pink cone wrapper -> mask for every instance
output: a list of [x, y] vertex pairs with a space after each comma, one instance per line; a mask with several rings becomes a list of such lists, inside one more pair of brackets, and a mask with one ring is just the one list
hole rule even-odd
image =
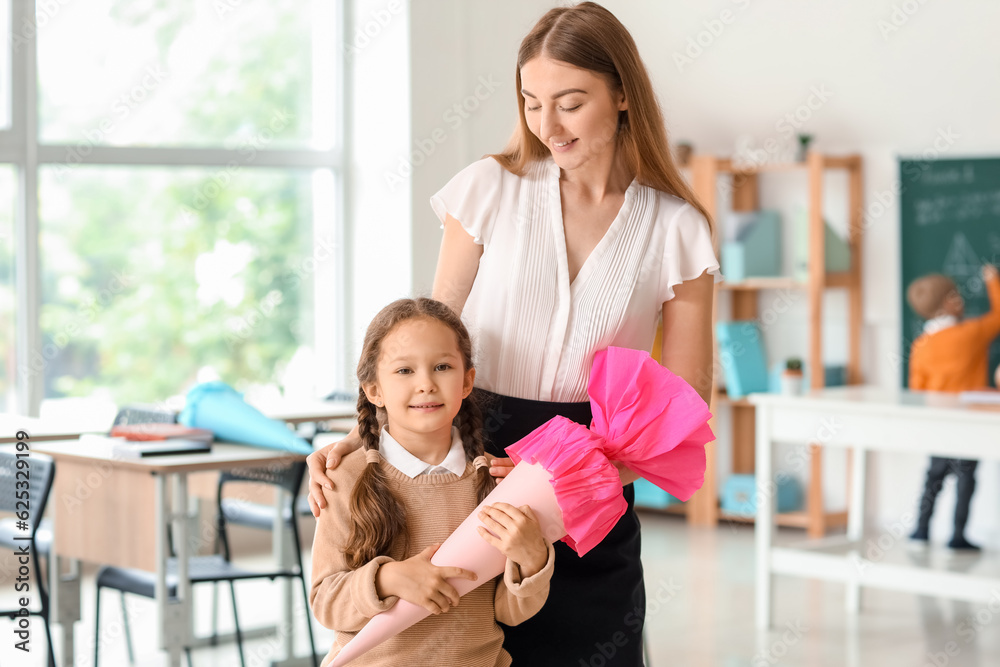
[[[539, 520], [543, 534], [552, 542], [562, 538], [581, 556], [601, 542], [627, 510], [618, 471], [610, 461], [618, 461], [683, 501], [689, 498], [703, 483], [705, 464], [704, 445], [715, 438], [707, 423], [711, 415], [706, 404], [691, 386], [655, 361], [646, 352], [612, 347], [595, 354], [588, 391], [594, 416], [590, 430], [563, 417], [554, 417], [505, 450], [518, 465], [440, 547], [431, 561], [437, 565], [457, 566], [477, 573], [477, 581], [451, 580], [461, 596], [505, 571], [506, 558], [477, 534], [479, 508], [503, 501], [515, 506], [529, 505]], [[391, 609], [372, 618], [339, 653], [328, 667], [339, 667], [430, 615], [424, 608], [399, 600]]]

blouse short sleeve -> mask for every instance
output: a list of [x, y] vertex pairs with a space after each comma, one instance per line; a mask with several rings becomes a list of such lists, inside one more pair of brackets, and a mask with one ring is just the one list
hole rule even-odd
[[674, 297], [674, 286], [685, 281], [695, 279], [707, 271], [717, 283], [723, 279], [713, 245], [709, 225], [704, 216], [687, 202], [675, 212], [668, 224], [664, 244], [664, 253], [660, 281], [660, 302], [666, 302]]
[[430, 202], [435, 213], [443, 225], [448, 214], [455, 218], [479, 246], [487, 244], [499, 209], [503, 177], [503, 167], [493, 158], [487, 157], [470, 165], [458, 173], [439, 191], [431, 197]]

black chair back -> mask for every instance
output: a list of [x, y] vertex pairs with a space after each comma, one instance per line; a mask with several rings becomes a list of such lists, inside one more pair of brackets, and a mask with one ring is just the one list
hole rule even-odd
[[51, 457], [40, 453], [16, 452], [8, 450], [0, 452], [0, 512], [27, 513], [29, 529], [32, 540], [42, 518], [52, 486], [55, 472], [55, 464]]
[[306, 464], [303, 460], [286, 465], [278, 464], [269, 467], [238, 469], [220, 472], [219, 489], [225, 484], [233, 482], [242, 482], [268, 484], [281, 488], [290, 493], [293, 497], [298, 494], [306, 468]]
[[122, 407], [116, 415], [112, 426], [127, 425], [141, 423], [176, 423], [178, 415], [174, 412], [157, 406], [151, 405], [134, 404]]
[[[296, 499], [300, 491], [307, 465], [305, 461], [298, 461], [287, 465], [276, 464], [272, 466], [230, 470], [220, 473], [217, 496], [218, 509], [217, 520], [218, 537], [222, 547], [224, 558], [228, 561], [231, 557], [228, 537], [226, 531], [226, 513], [223, 509], [223, 490], [226, 485], [237, 483], [251, 483], [272, 485], [289, 493], [281, 508], [282, 518], [291, 528], [299, 571], [304, 571], [302, 565], [299, 531], [294, 510]], [[239, 512], [238, 508], [230, 507], [229, 513]]]

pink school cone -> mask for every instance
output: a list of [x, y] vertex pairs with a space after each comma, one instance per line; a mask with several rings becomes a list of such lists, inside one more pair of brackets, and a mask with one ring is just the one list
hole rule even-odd
[[[550, 480], [552, 475], [539, 464], [521, 463], [506, 477], [440, 547], [432, 559], [433, 564], [459, 567], [475, 572], [478, 578], [474, 581], [459, 579], [451, 581], [461, 596], [504, 572], [507, 558], [481, 538], [477, 530], [481, 523], [477, 517], [482, 506], [504, 501], [518, 507], [529, 504], [539, 521], [545, 538], [555, 542], [567, 534], [562, 525], [561, 514]], [[427, 617], [429, 613], [426, 609], [400, 599], [392, 608], [374, 617], [354, 636], [329, 665], [333, 667], [345, 665], [386, 640]]]

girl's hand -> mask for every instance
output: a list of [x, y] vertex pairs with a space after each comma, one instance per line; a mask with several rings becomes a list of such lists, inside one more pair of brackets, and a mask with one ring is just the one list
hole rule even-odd
[[309, 477], [309, 504], [314, 516], [318, 518], [321, 510], [326, 508], [326, 502], [322, 488], [333, 489], [333, 484], [327, 473], [328, 469], [335, 469], [339, 464], [342, 457], [358, 449], [361, 445], [357, 425], [349, 435], [342, 439], [310, 454], [307, 458]]
[[496, 548], [519, 567], [522, 577], [526, 578], [538, 573], [545, 566], [548, 556], [548, 546], [542, 535], [539, 523], [530, 507], [526, 505], [518, 508], [507, 503], [499, 502], [484, 507], [478, 516], [484, 525], [477, 528], [483, 539]]
[[383, 599], [390, 596], [396, 596], [406, 601], [424, 608], [435, 615], [447, 612], [453, 607], [458, 606], [460, 597], [457, 590], [446, 580], [456, 578], [474, 581], [478, 578], [473, 572], [457, 567], [443, 567], [432, 564], [431, 559], [441, 544], [435, 544], [427, 548], [420, 553], [404, 561], [388, 562], [380, 566], [376, 573], [375, 584], [377, 595]]
[[612, 464], [618, 471], [621, 482], [623, 487], [634, 482], [640, 478], [640, 475], [627, 467], [623, 462], [617, 461], [613, 461]]
[[514, 466], [512, 459], [508, 458], [492, 458], [490, 461], [490, 475], [496, 478], [501, 479], [505, 477], [513, 470]]
[[982, 277], [984, 282], [989, 282], [995, 279], [998, 275], [998, 271], [996, 267], [991, 264], [985, 264], [982, 269]]

